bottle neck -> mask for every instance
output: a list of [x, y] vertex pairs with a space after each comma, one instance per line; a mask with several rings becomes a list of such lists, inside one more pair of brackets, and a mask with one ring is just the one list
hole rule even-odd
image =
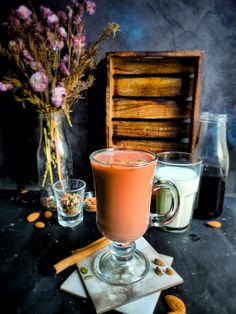
[[194, 147], [194, 151], [203, 161], [204, 167], [221, 168], [223, 171], [224, 175], [228, 175], [229, 162], [229, 158], [227, 144], [227, 134], [226, 121], [218, 120], [213, 121], [204, 119], [206, 120], [200, 120], [198, 129], [198, 133], [195, 146]]

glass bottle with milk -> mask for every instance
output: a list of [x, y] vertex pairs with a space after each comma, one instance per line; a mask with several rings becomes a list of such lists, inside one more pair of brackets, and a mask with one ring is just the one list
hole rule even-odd
[[[188, 153], [180, 152], [167, 152], [158, 154], [157, 165], [155, 173], [155, 180], [167, 180], [172, 182], [176, 187], [179, 193], [180, 199], [180, 205], [178, 213], [172, 222], [161, 228], [166, 231], [175, 232], [184, 232], [189, 228], [191, 223], [195, 201], [198, 190], [201, 171], [201, 165], [202, 161], [196, 156]], [[156, 210], [158, 214], [166, 213], [169, 209], [171, 205], [171, 197], [169, 191], [163, 189], [156, 192]]]

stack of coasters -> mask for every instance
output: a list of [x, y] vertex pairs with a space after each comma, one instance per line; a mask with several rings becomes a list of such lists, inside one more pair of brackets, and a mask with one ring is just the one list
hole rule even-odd
[[[150, 269], [147, 275], [140, 281], [134, 284], [126, 286], [115, 286], [104, 282], [95, 275], [92, 268], [94, 259], [97, 255], [98, 251], [76, 264], [79, 271], [83, 267], [86, 267], [88, 271], [85, 275], [80, 272], [80, 277], [77, 271], [75, 271], [69, 276], [61, 286], [60, 289], [71, 294], [85, 298], [89, 295], [98, 314], [114, 309], [120, 312], [129, 314], [133, 313], [137, 314], [141, 313], [152, 314], [154, 310], [162, 289], [163, 290], [179, 284], [183, 283], [183, 280], [178, 273], [173, 270], [170, 266], [173, 261], [173, 258], [168, 256], [158, 254], [154, 248], [153, 248], [143, 237], [136, 241], [137, 248], [143, 252], [148, 258], [150, 262]], [[165, 266], [159, 267], [162, 271], [163, 275], [159, 275], [155, 273], [156, 265], [152, 262], [157, 258], [164, 261]], [[165, 271], [167, 268], [173, 271], [166, 273]]]

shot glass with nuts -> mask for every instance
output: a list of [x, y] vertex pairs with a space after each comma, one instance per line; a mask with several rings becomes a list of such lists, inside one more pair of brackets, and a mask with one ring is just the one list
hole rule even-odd
[[59, 181], [54, 184], [54, 191], [57, 207], [58, 223], [65, 227], [73, 227], [79, 225], [83, 220], [83, 207], [86, 184], [85, 182], [79, 179], [69, 179], [67, 180], [63, 180]]

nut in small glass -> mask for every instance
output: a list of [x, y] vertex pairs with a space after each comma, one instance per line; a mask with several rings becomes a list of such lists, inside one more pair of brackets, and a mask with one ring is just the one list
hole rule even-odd
[[84, 198], [86, 183], [79, 179], [69, 179], [65, 180], [59, 181], [54, 184], [54, 192], [57, 205], [57, 209], [58, 219], [59, 224], [65, 227], [75, 227], [83, 221], [83, 208]]

